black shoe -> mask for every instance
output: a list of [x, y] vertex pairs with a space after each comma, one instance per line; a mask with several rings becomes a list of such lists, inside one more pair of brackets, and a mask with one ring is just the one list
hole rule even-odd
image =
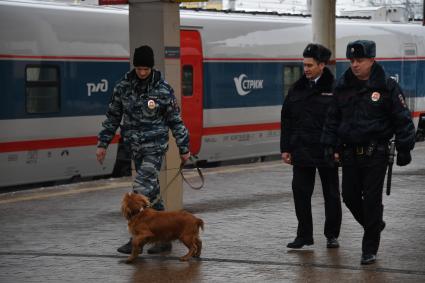
[[380, 232], [381, 232], [385, 229], [386, 225], [386, 223], [387, 222], [383, 221], [382, 220], [380, 228]]
[[331, 238], [327, 238], [327, 248], [339, 248], [339, 243], [337, 239], [338, 238], [332, 237]]
[[118, 248], [117, 251], [124, 254], [131, 254], [132, 250], [132, 239], [130, 238], [129, 242]]
[[155, 254], [164, 252], [168, 252], [171, 251], [172, 247], [172, 246], [171, 242], [168, 242], [164, 243], [157, 243], [152, 247], [147, 250], [148, 254]]
[[375, 263], [376, 259], [376, 255], [374, 254], [366, 254], [362, 255], [361, 259], [361, 263], [362, 265], [366, 265]]
[[287, 244], [288, 249], [289, 248], [296, 249], [302, 248], [305, 245], [313, 245], [314, 243], [313, 239], [306, 239], [298, 237], [297, 236], [293, 242]]

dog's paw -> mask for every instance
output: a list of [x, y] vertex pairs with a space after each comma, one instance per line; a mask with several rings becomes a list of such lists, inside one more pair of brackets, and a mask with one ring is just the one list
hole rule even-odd
[[126, 259], [125, 262], [126, 264], [130, 264], [134, 262], [135, 258], [130, 257]]

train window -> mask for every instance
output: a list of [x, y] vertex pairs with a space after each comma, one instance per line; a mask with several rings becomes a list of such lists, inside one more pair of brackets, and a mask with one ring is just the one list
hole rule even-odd
[[295, 81], [296, 81], [302, 76], [303, 72], [302, 66], [298, 65], [290, 65], [288, 66], [284, 66], [283, 77], [284, 94], [283, 92], [284, 97], [286, 97], [289, 89]]
[[48, 113], [57, 112], [60, 110], [59, 83], [59, 69], [55, 66], [28, 66], [26, 69], [26, 111], [29, 113]]
[[191, 65], [184, 65], [182, 69], [182, 95], [185, 96], [192, 96], [193, 94], [193, 66]]

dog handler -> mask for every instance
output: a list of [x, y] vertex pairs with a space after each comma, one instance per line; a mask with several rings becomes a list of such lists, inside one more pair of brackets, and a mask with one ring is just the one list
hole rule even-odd
[[376, 256], [379, 246], [381, 233], [384, 228], [382, 196], [384, 180], [387, 166], [388, 142], [395, 134], [395, 144], [398, 152], [397, 157], [397, 165], [404, 166], [411, 162], [410, 151], [414, 148], [415, 138], [415, 128], [401, 88], [395, 80], [387, 76], [382, 66], [375, 61], [376, 46], [374, 41], [366, 40], [358, 40], [347, 44], [346, 56], [352, 64], [344, 73], [338, 81], [334, 93], [335, 102], [330, 106], [321, 141], [337, 151], [327, 150], [329, 158], [342, 159], [342, 194], [344, 202], [354, 217], [364, 230], [362, 248], [361, 264], [373, 264], [376, 260]]
[[[151, 47], [144, 45], [135, 49], [133, 59], [134, 69], [127, 73], [115, 87], [112, 96], [106, 115], [106, 119], [102, 124], [102, 129], [99, 134], [96, 155], [98, 161], [102, 163], [105, 157], [107, 147], [114, 137], [117, 129], [121, 123], [121, 134], [124, 138], [124, 142], [130, 150], [136, 169], [137, 174], [133, 186], [133, 192], [147, 196], [152, 203], [160, 193], [159, 182], [158, 178], [164, 156], [168, 148], [169, 128], [176, 140], [182, 162], [186, 161], [190, 156], [188, 131], [182, 120], [178, 104], [172, 88], [162, 77], [160, 71], [154, 69], [154, 54]], [[158, 243], [148, 250], [148, 253], [157, 253], [171, 250], [171, 243]], [[131, 254], [131, 238], [128, 243], [117, 249], [119, 253]], [[164, 210], [163, 200], [159, 200], [153, 207], [157, 210]]]

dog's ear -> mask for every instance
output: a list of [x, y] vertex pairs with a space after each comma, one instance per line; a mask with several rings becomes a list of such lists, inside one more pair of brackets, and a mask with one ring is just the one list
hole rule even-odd
[[127, 220], [131, 218], [131, 216], [135, 214], [140, 209], [138, 204], [137, 203], [134, 199], [135, 194], [134, 194], [130, 192], [124, 195], [121, 206], [121, 210], [122, 214]]
[[126, 199], [125, 198], [122, 200], [121, 207], [121, 212], [124, 217], [128, 220], [130, 217], [130, 211], [128, 207]]

